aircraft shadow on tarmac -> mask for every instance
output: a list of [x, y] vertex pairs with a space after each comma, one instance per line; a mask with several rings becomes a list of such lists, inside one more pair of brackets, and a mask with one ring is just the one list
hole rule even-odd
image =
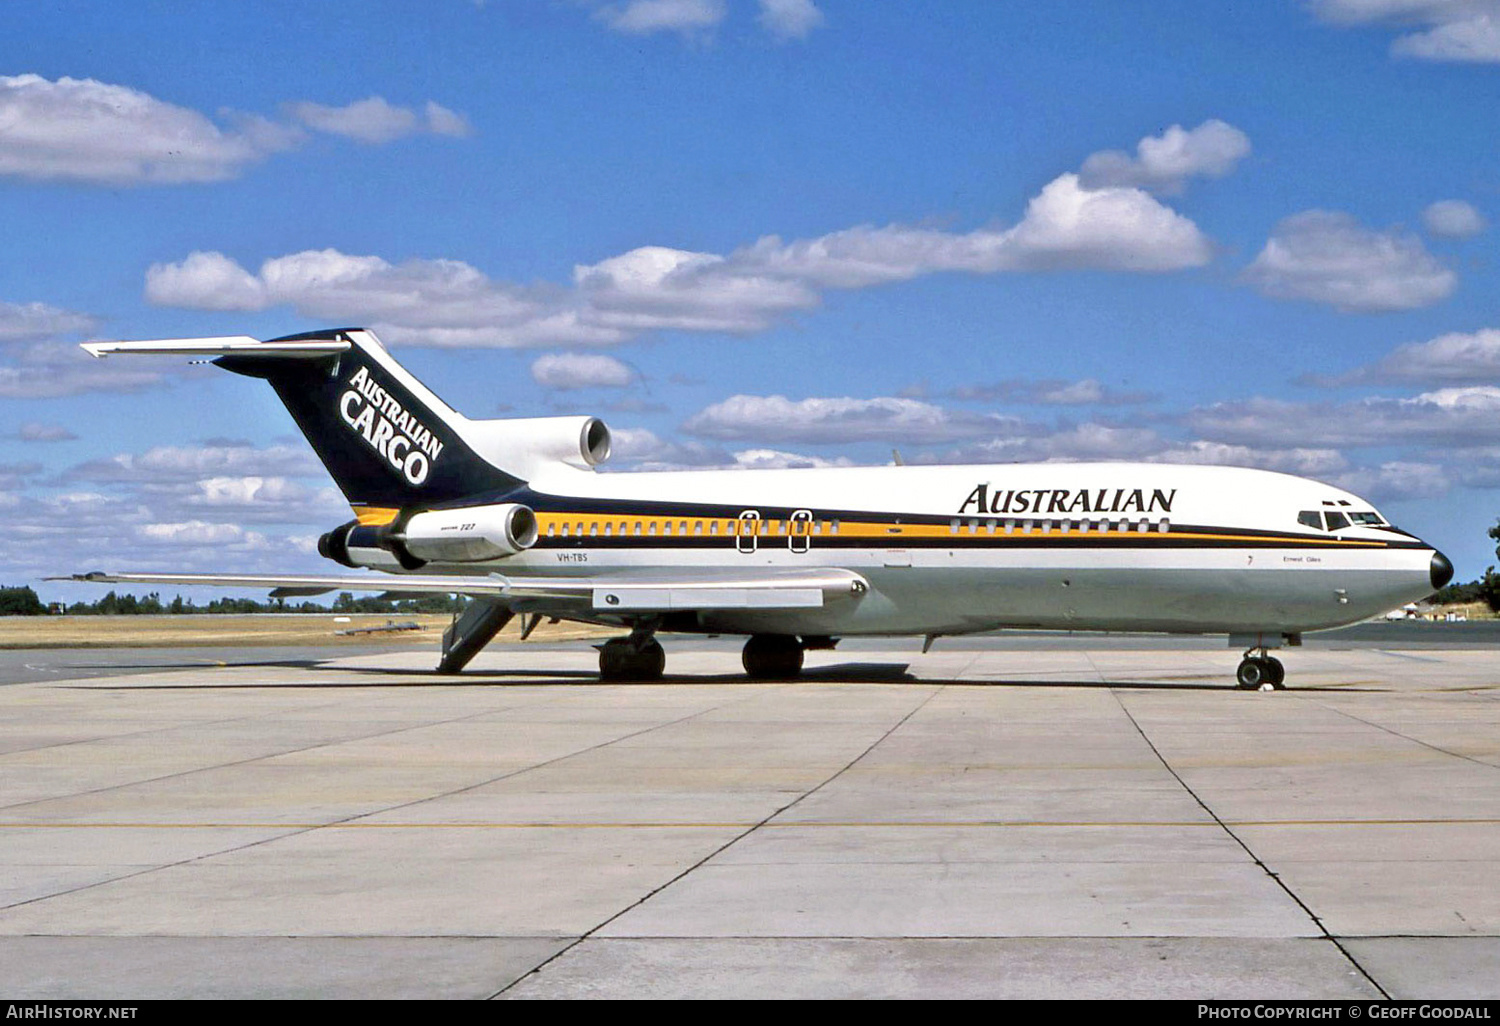
[[[668, 674], [656, 681], [603, 681], [593, 670], [468, 669], [461, 674], [439, 675], [432, 671], [377, 667], [341, 668], [318, 660], [295, 659], [227, 663], [228, 668], [282, 668], [341, 674], [357, 673], [358, 679], [342, 681], [234, 682], [191, 684], [137, 685], [132, 690], [201, 690], [382, 687], [525, 686], [716, 685], [731, 686], [808, 683], [922, 684], [927, 686], [1105, 690], [1123, 688], [1154, 690], [1238, 692], [1232, 680], [1213, 676], [1194, 681], [1013, 679], [922, 678], [912, 674], [908, 663], [855, 662], [804, 669], [799, 676], [785, 681], [754, 680], [742, 673], [681, 675]], [[1293, 685], [1288, 691], [1338, 693], [1382, 692], [1381, 687]], [[178, 664], [140, 665], [139, 670], [182, 670], [203, 667]], [[401, 678], [388, 681], [370, 678]]]

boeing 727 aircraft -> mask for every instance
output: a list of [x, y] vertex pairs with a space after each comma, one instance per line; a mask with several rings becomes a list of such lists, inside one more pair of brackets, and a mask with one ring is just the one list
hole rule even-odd
[[804, 653], [856, 635], [950, 635], [1011, 628], [1225, 634], [1246, 652], [1235, 677], [1244, 688], [1281, 687], [1285, 670], [1268, 650], [1300, 643], [1302, 633], [1350, 624], [1426, 595], [1452, 578], [1450, 561], [1351, 493], [1313, 480], [1253, 469], [1137, 463], [1069, 463], [630, 473], [595, 473], [610, 451], [609, 431], [591, 417], [473, 420], [454, 411], [396, 362], [368, 330], [342, 328], [261, 341], [245, 337], [84, 344], [91, 355], [160, 354], [207, 358], [227, 370], [269, 382], [353, 508], [355, 518], [321, 536], [319, 553], [337, 563], [379, 574], [265, 575], [94, 572], [73, 577], [83, 581], [266, 587], [283, 596], [346, 590], [455, 593], [473, 600], [444, 636], [440, 672], [458, 672], [517, 613], [618, 626], [630, 632], [599, 647], [603, 678], [657, 679], [665, 666], [658, 631], [747, 635], [742, 665], [754, 677], [789, 678], [800, 672]]

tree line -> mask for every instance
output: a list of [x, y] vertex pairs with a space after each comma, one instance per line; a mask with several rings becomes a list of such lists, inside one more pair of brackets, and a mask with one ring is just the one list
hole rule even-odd
[[[243, 598], [217, 598], [200, 605], [179, 595], [166, 602], [155, 591], [143, 597], [111, 591], [94, 602], [75, 602], [60, 610], [67, 615], [179, 615], [212, 614], [293, 613], [321, 614], [336, 613], [410, 614], [423, 613], [447, 614], [461, 610], [468, 599], [442, 594], [404, 595], [398, 592], [356, 598], [351, 592], [340, 592], [331, 606], [305, 601], [294, 603], [281, 599], [258, 600]], [[31, 587], [0, 587], [0, 616], [38, 616], [51, 614], [56, 610], [42, 602]]]

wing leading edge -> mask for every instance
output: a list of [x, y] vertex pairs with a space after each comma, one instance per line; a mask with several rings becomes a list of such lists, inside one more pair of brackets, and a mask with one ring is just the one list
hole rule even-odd
[[489, 599], [533, 610], [594, 610], [602, 612], [640, 613], [693, 610], [821, 608], [830, 600], [864, 594], [868, 585], [859, 574], [844, 569], [824, 568], [808, 570], [775, 570], [663, 575], [646, 573], [572, 577], [503, 576], [467, 577], [427, 575], [312, 575], [90, 572], [49, 579], [101, 583], [269, 588], [284, 596], [322, 594], [338, 590], [449, 593]]

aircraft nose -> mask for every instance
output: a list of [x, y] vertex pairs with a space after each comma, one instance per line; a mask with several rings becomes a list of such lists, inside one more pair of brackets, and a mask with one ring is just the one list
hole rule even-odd
[[1430, 565], [1430, 581], [1435, 590], [1443, 587], [1450, 582], [1454, 574], [1454, 569], [1450, 561], [1440, 552], [1434, 551]]

